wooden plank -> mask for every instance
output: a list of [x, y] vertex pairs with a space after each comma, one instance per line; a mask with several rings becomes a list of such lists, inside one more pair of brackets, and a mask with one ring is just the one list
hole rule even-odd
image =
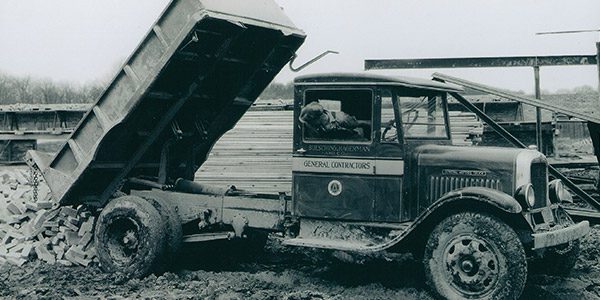
[[561, 113], [569, 116], [596, 123], [600, 123], [600, 118], [576, 112], [564, 107], [558, 106], [547, 102], [543, 102], [539, 100], [525, 96], [503, 91], [499, 89], [489, 86], [446, 75], [439, 73], [434, 73], [432, 76], [436, 79], [460, 85], [479, 91], [498, 96], [537, 107]]
[[364, 64], [365, 70], [376, 69], [413, 69], [436, 68], [478, 68], [501, 67], [522, 67], [545, 66], [578, 65], [593, 65], [597, 63], [597, 59], [595, 55], [563, 55], [561, 56], [524, 56], [502, 57], [476, 57], [454, 58], [429, 58], [407, 59], [371, 59], [365, 60]]
[[568, 208], [566, 209], [568, 213], [571, 217], [572, 217], [574, 221], [579, 221], [586, 220], [593, 224], [600, 224], [600, 212], [596, 211], [579, 209], [573, 208]]

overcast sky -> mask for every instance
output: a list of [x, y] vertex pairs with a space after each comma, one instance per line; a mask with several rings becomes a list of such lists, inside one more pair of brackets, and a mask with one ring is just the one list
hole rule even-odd
[[[535, 32], [586, 29], [600, 29], [600, 0], [559, 1], [489, 0], [436, 1], [430, 0], [380, 0], [376, 1], [356, 0], [322, 0], [316, 1], [276, 0], [296, 25], [307, 33], [308, 38], [298, 53], [298, 65], [327, 49], [339, 51], [339, 55], [329, 56], [299, 73], [347, 71], [363, 71], [364, 59], [541, 55], [596, 54], [595, 42], [600, 41], [600, 33], [536, 36]], [[169, 1], [165, 0], [51, 0], [0, 0], [0, 72], [82, 83], [112, 77], [114, 71], [131, 52]], [[388, 70], [375, 73], [426, 77], [437, 71], [496, 86], [533, 92], [533, 73], [531, 68], [498, 69]], [[542, 88], [551, 91], [583, 85], [599, 86], [596, 67], [541, 67]], [[287, 82], [300, 74], [284, 69], [275, 80], [279, 82]]]

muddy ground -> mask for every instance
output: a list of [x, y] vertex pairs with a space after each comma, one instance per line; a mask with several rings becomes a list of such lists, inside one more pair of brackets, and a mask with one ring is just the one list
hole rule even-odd
[[[278, 246], [277, 240], [270, 240], [264, 252], [244, 259], [231, 253], [236, 259], [208, 254], [205, 249], [185, 248], [174, 271], [158, 276], [152, 275], [143, 279], [128, 279], [120, 275], [103, 273], [98, 266], [85, 267], [67, 267], [56, 265], [52, 266], [39, 261], [30, 262], [20, 268], [6, 264], [0, 268], [0, 297], [4, 299], [115, 299], [131, 298], [168, 299], [432, 299], [425, 286], [419, 270], [420, 265], [409, 256], [397, 257], [395, 261], [389, 262], [384, 259], [376, 259], [362, 264], [341, 262], [338, 255], [328, 253], [295, 249], [291, 250]], [[600, 299], [600, 226], [596, 226], [582, 244], [582, 252], [575, 268], [570, 275], [562, 277], [539, 275], [530, 276], [522, 299]], [[224, 245], [215, 245], [216, 249]]]

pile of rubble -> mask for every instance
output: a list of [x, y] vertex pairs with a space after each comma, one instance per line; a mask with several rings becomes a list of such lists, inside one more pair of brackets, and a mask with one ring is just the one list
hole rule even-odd
[[83, 205], [76, 208], [70, 207], [60, 207], [52, 201], [48, 187], [42, 181], [34, 187], [30, 182], [31, 177], [27, 168], [23, 167], [7, 167], [3, 166], [0, 170], [0, 266], [7, 263], [21, 266], [32, 260], [39, 259], [50, 264], [75, 265], [81, 265], [85, 266], [97, 261], [93, 239], [93, 231], [95, 218]]

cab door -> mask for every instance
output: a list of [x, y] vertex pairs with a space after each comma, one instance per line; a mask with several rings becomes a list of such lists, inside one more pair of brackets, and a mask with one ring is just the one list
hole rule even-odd
[[377, 179], [375, 175], [375, 166], [374, 145], [376, 138], [373, 130], [376, 92], [373, 88], [340, 86], [321, 87], [301, 86], [296, 88], [295, 102], [294, 127], [293, 184], [294, 214], [303, 217], [366, 221], [376, 220], [375, 205], [375, 189], [377, 185]]
[[406, 212], [406, 208], [402, 205], [405, 164], [404, 163], [404, 149], [402, 135], [402, 128], [397, 124], [401, 124], [398, 100], [393, 91], [383, 89], [379, 91], [379, 102], [377, 124], [379, 125], [376, 135], [374, 147], [375, 165], [375, 179], [376, 184], [374, 192], [374, 219], [378, 221], [384, 221], [395, 222], [408, 220], [409, 216]]

